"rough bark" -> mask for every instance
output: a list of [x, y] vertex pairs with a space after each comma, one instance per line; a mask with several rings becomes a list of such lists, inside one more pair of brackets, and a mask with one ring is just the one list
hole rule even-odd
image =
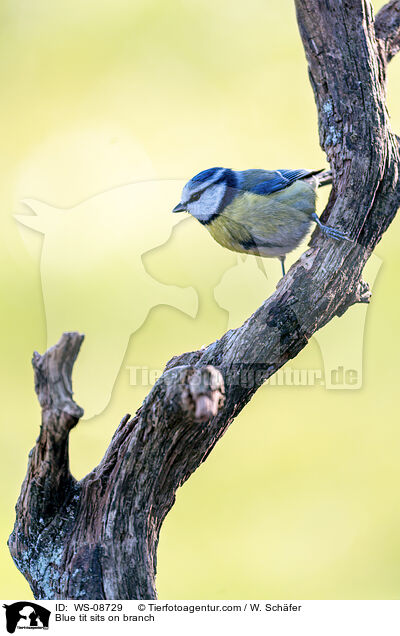
[[386, 64], [400, 47], [399, 2], [390, 2], [374, 20], [371, 5], [367, 0], [295, 0], [297, 17], [318, 109], [320, 141], [333, 170], [333, 189], [322, 219], [346, 232], [355, 242], [328, 241], [315, 232], [309, 248], [279, 283], [275, 292], [240, 328], [230, 331], [208, 347], [174, 357], [134, 417], [124, 416], [101, 463], [79, 483], [71, 476], [68, 466], [68, 433], [82, 414], [71, 397], [71, 370], [83, 337], [66, 333], [58, 344], [42, 356], [34, 355], [36, 387], [43, 412], [41, 434], [29, 460], [28, 471], [17, 506], [17, 520], [8, 544], [15, 562], [30, 583], [36, 598], [138, 599], [155, 598], [156, 551], [161, 524], [174, 502], [176, 489], [193, 473], [262, 383], [303, 348], [314, 332], [355, 303], [369, 301], [370, 292], [361, 278], [364, 264], [394, 217], [400, 203], [398, 143], [390, 128], [385, 99]]

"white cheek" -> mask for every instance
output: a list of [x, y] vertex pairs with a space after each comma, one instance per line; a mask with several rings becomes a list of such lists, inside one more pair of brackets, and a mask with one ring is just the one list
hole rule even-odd
[[226, 186], [223, 184], [217, 184], [204, 191], [200, 199], [191, 203], [188, 207], [189, 212], [199, 220], [207, 220], [217, 212], [219, 205], [223, 198]]
[[208, 214], [208, 208], [207, 204], [200, 199], [199, 200], [194, 202], [190, 203], [189, 210], [190, 213], [199, 220], [207, 218]]

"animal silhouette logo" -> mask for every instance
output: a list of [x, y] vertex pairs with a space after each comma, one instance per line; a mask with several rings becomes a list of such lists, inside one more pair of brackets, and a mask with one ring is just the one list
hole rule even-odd
[[[190, 219], [181, 219], [169, 212], [185, 180], [150, 180], [117, 187], [92, 197], [68, 209], [60, 209], [35, 199], [24, 199], [32, 214], [16, 215], [17, 222], [43, 236], [40, 264], [41, 281], [46, 320], [48, 347], [56, 343], [63, 331], [78, 331], [86, 334], [86, 341], [79, 358], [74, 380], [79, 388], [87, 419], [101, 413], [108, 404], [130, 340], [143, 326], [151, 311], [159, 305], [166, 305], [195, 319], [199, 306], [204, 306], [211, 295], [214, 300], [214, 311], [208, 322], [219, 321], [217, 337], [224, 331], [240, 326], [274, 291], [280, 273], [271, 266], [271, 261], [250, 256], [238, 256], [216, 245], [196, 226], [195, 241], [189, 244], [190, 236], [185, 229], [193, 226]], [[362, 363], [364, 328], [367, 306], [349, 310], [340, 320], [334, 320], [313, 336], [320, 348], [326, 388], [359, 388], [362, 383]], [[158, 270], [174, 265], [175, 284], [162, 283], [145, 268], [147, 254], [155, 254]], [[371, 287], [382, 263], [375, 254], [367, 264], [366, 275]], [[356, 379], [349, 384], [344, 380], [347, 370], [356, 370]]]
[[50, 616], [51, 612], [47, 609], [35, 603], [23, 601], [19, 601], [9, 605], [5, 604], [2, 606], [5, 608], [6, 620], [6, 628], [9, 633], [13, 634], [16, 629], [48, 629]]

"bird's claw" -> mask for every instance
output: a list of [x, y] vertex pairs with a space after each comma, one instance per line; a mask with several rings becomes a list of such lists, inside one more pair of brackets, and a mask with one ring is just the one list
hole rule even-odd
[[320, 228], [323, 233], [327, 236], [336, 240], [345, 240], [351, 242], [353, 241], [343, 233], [340, 231], [334, 228], [328, 226], [322, 225], [321, 224]]
[[319, 227], [322, 233], [326, 236], [335, 240], [345, 240], [350, 242], [354, 242], [350, 238], [340, 231], [336, 229], [323, 224], [314, 212], [313, 218], [316, 223]]

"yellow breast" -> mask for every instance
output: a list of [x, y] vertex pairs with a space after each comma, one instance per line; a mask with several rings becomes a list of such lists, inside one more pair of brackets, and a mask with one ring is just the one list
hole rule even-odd
[[258, 254], [264, 256], [276, 256], [283, 255], [297, 247], [309, 230], [311, 222], [311, 215], [315, 210], [315, 188], [309, 184], [301, 182], [297, 182], [284, 190], [264, 196], [245, 191], [236, 196], [233, 200], [211, 223], [206, 226], [213, 238], [225, 248], [242, 253]]

